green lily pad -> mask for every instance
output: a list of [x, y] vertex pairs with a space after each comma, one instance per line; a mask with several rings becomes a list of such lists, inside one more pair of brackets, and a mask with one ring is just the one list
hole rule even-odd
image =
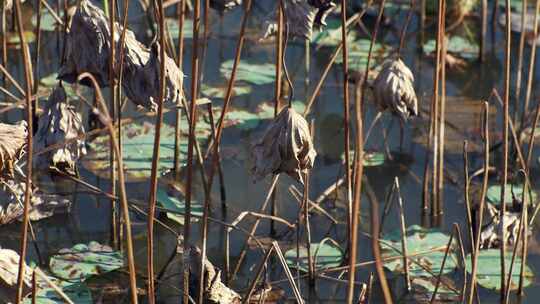
[[[340, 44], [342, 39], [341, 26], [342, 22], [337, 19], [328, 19], [327, 22], [327, 26], [321, 31], [317, 32], [315, 31], [312, 36], [311, 42], [316, 45], [321, 46], [336, 46]], [[347, 35], [347, 40], [353, 45], [357, 37], [355, 31], [349, 31]]]
[[[122, 125], [122, 149], [126, 179], [129, 181], [138, 181], [146, 179], [150, 176], [152, 163], [155, 129], [154, 124], [149, 123]], [[109, 135], [105, 133], [90, 142], [90, 152], [82, 161], [84, 167], [101, 177], [108, 178], [109, 172]], [[174, 157], [175, 133], [174, 126], [163, 124], [161, 128], [160, 155], [158, 170], [161, 174], [174, 168]], [[197, 123], [196, 137], [200, 142], [205, 140], [210, 131], [210, 126], [204, 119], [200, 119]], [[188, 142], [187, 134], [182, 134], [180, 143], [181, 165], [185, 163], [188, 147]], [[186, 119], [182, 119], [180, 128], [187, 133], [188, 127], [188, 123]]]
[[[54, 280], [51, 276], [50, 278], [57, 286], [61, 288], [63, 292], [67, 295], [69, 299], [78, 304], [92, 304], [94, 303], [90, 289], [86, 285], [82, 283], [72, 283], [64, 281], [58, 280]], [[44, 282], [43, 287], [38, 287], [38, 290], [36, 294], [36, 304], [60, 304], [66, 302], [59, 296], [57, 292]], [[24, 304], [28, 304], [32, 303], [31, 295], [30, 297], [25, 298], [23, 302]]]
[[[366, 167], [372, 167], [381, 166], [385, 164], [386, 160], [385, 154], [381, 152], [370, 152], [364, 151], [364, 159], [363, 166]], [[352, 149], [349, 153], [349, 155], [351, 162], [353, 162], [355, 153]], [[342, 159], [344, 159], [344, 154], [342, 154]]]
[[[166, 209], [174, 211], [181, 213], [185, 213], [185, 202], [181, 201], [177, 198], [173, 196], [168, 195], [166, 191], [162, 188], [158, 188], [157, 195], [157, 201], [158, 205]], [[193, 215], [202, 216], [203, 212], [203, 206], [196, 202], [191, 202], [191, 214]], [[182, 225], [184, 224], [184, 219], [183, 215], [175, 213], [167, 212], [166, 214], [168, 218]], [[192, 218], [194, 220], [196, 219]]]
[[[490, 249], [486, 250], [480, 250], [478, 258], [477, 281], [481, 286], [488, 289], [499, 290], [501, 285], [501, 264], [500, 249]], [[520, 273], [521, 258], [516, 255], [513, 268], [510, 285], [510, 289], [513, 290], [518, 288]], [[529, 266], [525, 265], [524, 279], [523, 284], [524, 287], [528, 286], [532, 283], [533, 273]], [[512, 258], [512, 253], [505, 253], [505, 268], [507, 272], [509, 271]], [[469, 274], [472, 270], [471, 254], [469, 254], [466, 259], [466, 269]]]
[[[179, 32], [178, 19], [174, 18], [166, 18], [166, 19], [168, 30], [173, 39], [176, 40], [178, 37]], [[190, 19], [186, 19], [184, 20], [183, 29], [183, 35], [185, 39], [192, 39], [193, 37], [193, 21]], [[201, 21], [199, 29], [199, 37], [202, 38], [204, 29], [204, 25]], [[157, 29], [160, 26], [156, 25], [155, 25]]]
[[[41, 22], [40, 27], [41, 27], [41, 31], [55, 31], [57, 26], [57, 22], [49, 11], [45, 9], [42, 10], [41, 18]], [[37, 28], [37, 13], [32, 16], [32, 25]]]
[[87, 244], [78, 244], [69, 249], [62, 249], [56, 254], [51, 257], [49, 264], [51, 270], [54, 275], [62, 279], [72, 281], [83, 281], [90, 276], [108, 272], [124, 267], [123, 255], [117, 251], [113, 251], [111, 247], [92, 241]]
[[[341, 249], [335, 245], [324, 243], [312, 243], [310, 246], [312, 256], [316, 270], [340, 266], [343, 259], [343, 253]], [[304, 247], [300, 247], [299, 252], [299, 269], [302, 271], [307, 272], [309, 267], [307, 248]], [[297, 267], [297, 252], [296, 248], [294, 248], [286, 251], [285, 256], [286, 261], [289, 267]]]
[[[11, 47], [18, 49], [20, 48], [20, 38], [18, 33], [16, 32], [8, 32], [7, 35], [7, 44]], [[23, 35], [24, 35], [27, 44], [34, 42], [36, 38], [35, 33], [32, 31], [24, 31]]]
[[[257, 64], [253, 63], [249, 63], [245, 61], [240, 61], [237, 69], [236, 78], [237, 81], [242, 81], [256, 85], [272, 84], [275, 80], [275, 65], [271, 63]], [[222, 63], [220, 70], [221, 74], [228, 79], [230, 78], [234, 60], [229, 60]]]
[[[512, 204], [514, 196], [517, 201], [521, 202], [523, 195], [523, 185], [517, 185], [507, 184], [505, 194], [504, 201], [506, 205]], [[500, 184], [495, 185], [491, 185], [488, 189], [486, 194], [488, 201], [497, 206], [499, 206], [501, 197], [502, 188]], [[525, 194], [525, 198], [527, 201], [528, 205], [536, 203], [537, 196], [535, 192], [531, 190], [529, 193]]]
[[[453, 36], [448, 39], [447, 37], [446, 46], [448, 52], [460, 57], [464, 59], [473, 60], [478, 57], [479, 47], [478, 43], [459, 36]], [[425, 43], [423, 49], [424, 53], [429, 54], [434, 53], [436, 49], [436, 41], [433, 39]]]
[[[227, 87], [211, 86], [210, 86], [206, 84], [202, 84], [201, 91], [201, 93], [205, 96], [209, 98], [225, 98]], [[238, 85], [233, 88], [232, 96], [237, 96], [249, 94], [252, 92], [252, 87], [248, 85], [242, 85], [238, 86]]]
[[[227, 112], [226, 121], [226, 126], [229, 127], [233, 126], [245, 131], [253, 129], [257, 127], [262, 120], [271, 119], [274, 117], [274, 105], [269, 103], [261, 103], [255, 112], [250, 112], [246, 110], [240, 109], [234, 109]], [[302, 113], [305, 108], [305, 103], [298, 101], [293, 101], [292, 106], [297, 112]]]
[[[369, 39], [360, 39], [351, 43], [350, 43], [348, 47], [349, 51], [348, 56], [349, 69], [354, 71], [363, 72], [365, 71], [371, 42]], [[389, 55], [387, 48], [383, 45], [379, 43], [375, 43], [373, 47], [372, 54], [372, 59], [371, 64], [381, 61]], [[338, 64], [343, 64], [343, 55], [338, 55], [335, 62]]]
[[[409, 258], [414, 260], [425, 267], [422, 267], [415, 263], [410, 262], [409, 269], [409, 273], [411, 277], [416, 277], [420, 276], [427, 277], [431, 275], [429, 271], [438, 274], [440, 270], [450, 236], [437, 229], [429, 229], [416, 225], [412, 225], [406, 229], [407, 249], [408, 255], [415, 255], [417, 256]], [[383, 259], [402, 255], [401, 236], [401, 232], [399, 229], [387, 234], [380, 240]], [[383, 264], [385, 267], [394, 272], [404, 272], [403, 258], [389, 260]], [[447, 274], [455, 270], [457, 266], [457, 261], [451, 248], [443, 269], [443, 274]]]

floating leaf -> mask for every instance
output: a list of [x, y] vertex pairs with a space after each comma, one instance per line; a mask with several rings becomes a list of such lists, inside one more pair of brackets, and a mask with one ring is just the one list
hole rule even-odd
[[[274, 106], [269, 103], [261, 103], [255, 112], [250, 112], [246, 110], [231, 110], [227, 112], [226, 121], [226, 126], [233, 126], [238, 128], [242, 130], [250, 130], [255, 128], [259, 125], [261, 121], [266, 119], [270, 119], [274, 117]], [[300, 113], [304, 112], [305, 106], [304, 102], [297, 101], [293, 101], [292, 106], [294, 110]]]
[[73, 281], [83, 281], [90, 276], [108, 272], [124, 267], [123, 257], [121, 253], [117, 251], [113, 251], [111, 247], [92, 241], [88, 244], [78, 244], [69, 249], [62, 249], [50, 258], [49, 266], [54, 275], [62, 279]]
[[[318, 270], [340, 266], [343, 259], [343, 253], [341, 249], [335, 245], [324, 243], [311, 243], [310, 248], [311, 253], [314, 263], [315, 269]], [[298, 261], [300, 270], [307, 272], [309, 267], [309, 262], [307, 248], [303, 247], [299, 247], [299, 257]], [[285, 258], [289, 267], [297, 267], [297, 252], [296, 248], [288, 250], [285, 254]]]
[[[16, 49], [20, 49], [20, 38], [18, 32], [8, 32], [7, 35], [7, 44]], [[31, 43], [35, 41], [36, 37], [34, 32], [32, 31], [28, 31], [28, 30], [23, 33], [25, 40], [26, 43]]]
[[[202, 84], [201, 89], [201, 93], [205, 96], [209, 98], [225, 98], [227, 87], [211, 86], [210, 86], [206, 84]], [[237, 96], [249, 94], [252, 92], [252, 87], [248, 85], [238, 85], [233, 88], [232, 96]]]
[[[125, 173], [128, 181], [139, 181], [150, 177], [151, 170], [151, 164], [153, 153], [155, 126], [150, 123], [144, 123], [142, 124], [124, 124], [122, 127], [122, 145]], [[89, 154], [82, 161], [83, 166], [97, 175], [107, 178], [109, 174], [109, 134], [103, 134], [90, 142]], [[158, 172], [163, 173], [174, 167], [174, 157], [175, 131], [173, 126], [163, 124], [161, 128], [160, 155]], [[210, 130], [210, 125], [203, 120], [205, 119], [200, 119], [197, 124], [196, 135], [199, 141], [204, 141]], [[187, 154], [187, 136], [181, 136], [180, 147], [180, 153]], [[186, 118], [181, 121], [181, 130], [188, 130], [188, 124]], [[181, 156], [181, 160], [184, 162], [186, 158]]]
[[[435, 287], [437, 278], [432, 276], [433, 277], [416, 277], [411, 279], [411, 284], [414, 300], [415, 298], [416, 303], [429, 303], [435, 290]], [[438, 287], [436, 297], [436, 301], [447, 302], [459, 302], [460, 298], [460, 293], [458, 288], [449, 280], [444, 277], [441, 277], [441, 282]], [[446, 285], [450, 285], [453, 289], [451, 289]], [[444, 282], [445, 284], [441, 283]]]
[[[406, 233], [408, 255], [417, 255], [408, 259], [414, 259], [417, 263], [410, 262], [409, 271], [411, 277], [423, 276], [427, 277], [431, 275], [430, 273], [439, 273], [450, 236], [437, 229], [428, 229], [417, 225], [413, 225], [407, 228]], [[383, 259], [402, 255], [401, 236], [401, 231], [398, 229], [384, 236], [380, 241]], [[403, 272], [404, 270], [402, 257], [385, 262], [384, 266], [394, 272]], [[457, 267], [457, 262], [453, 253], [450, 251], [443, 269], [443, 275], [452, 271]], [[419, 266], [420, 263], [423, 267]]]
[[[499, 290], [501, 285], [501, 262], [500, 249], [490, 249], [486, 250], [480, 250], [478, 257], [477, 282], [485, 288], [496, 290]], [[511, 290], [517, 289], [519, 284], [521, 259], [519, 256], [516, 256], [512, 273], [510, 285]], [[530, 285], [533, 277], [533, 273], [529, 266], [525, 264], [525, 269], [523, 281], [523, 286], [525, 287]], [[512, 259], [512, 253], [505, 253], [505, 268], [507, 272], [506, 274], [508, 277], [508, 273]], [[469, 254], [466, 259], [466, 269], [469, 274], [472, 270], [471, 254]]]
[[[454, 55], [465, 59], [472, 60], [478, 58], [479, 46], [476, 41], [472, 41], [462, 37], [458, 36], [451, 36], [450, 38], [446, 37], [446, 47], [448, 52]], [[427, 54], [431, 54], [435, 52], [436, 48], [436, 42], [432, 39], [424, 44], [423, 51]]]
[[[341, 21], [337, 19], [332, 19], [327, 21], [327, 27], [322, 31], [314, 33], [312, 36], [311, 42], [319, 46], [325, 46], [327, 47], [332, 46], [336, 46], [340, 44], [342, 40], [341, 25]], [[351, 42], [351, 45], [354, 44], [357, 37], [355, 31], [349, 31], [347, 35], [347, 40]]]
[[[176, 18], [166, 18], [166, 22], [168, 29], [168, 31], [172, 38], [176, 40], [178, 37], [179, 32], [178, 19]], [[183, 25], [183, 35], [184, 39], [192, 39], [193, 37], [193, 21], [190, 19], [185, 19]], [[201, 23], [199, 28], [201, 34], [204, 30], [204, 25], [205, 24]], [[159, 28], [159, 25], [155, 24], [155, 28]], [[151, 33], [149, 30], [149, 34]]]
[[[364, 73], [366, 68], [367, 60], [369, 52], [370, 43], [371, 43], [369, 39], [364, 38], [351, 42], [348, 46], [349, 51], [348, 56], [349, 69], [356, 72]], [[389, 52], [385, 46], [379, 43], [375, 43], [373, 46], [372, 55], [371, 68], [373, 68], [375, 62], [379, 62], [388, 56]], [[338, 55], [335, 61], [338, 65], [343, 63], [343, 55]]]
[[[270, 84], [275, 81], [275, 65], [270, 63], [261, 64], [249, 63], [241, 60], [237, 68], [236, 77], [236, 81], [244, 81], [252, 84], [259, 85]], [[220, 70], [221, 74], [228, 79], [230, 78], [234, 61], [235, 60], [229, 60], [222, 63]]]
[[[520, 185], [512, 184], [507, 184], [504, 199], [505, 204], [508, 205], [513, 203], [514, 197], [518, 202], [522, 202], [523, 193], [523, 185], [519, 184]], [[488, 186], [487, 194], [487, 198], [493, 205], [499, 206], [500, 204], [502, 188], [500, 184]], [[532, 189], [529, 193], [525, 194], [525, 198], [529, 206], [532, 202], [532, 204], [536, 204], [537, 195]]]
[[25, 147], [27, 140], [27, 129], [25, 121], [22, 121], [15, 125], [0, 123], [0, 172], [6, 172], [11, 175], [13, 175], [14, 166], [24, 152], [23, 148]]
[[[157, 203], [163, 208], [181, 213], [185, 213], [185, 202], [179, 200], [176, 196], [171, 196], [162, 188], [158, 188], [157, 193]], [[202, 216], [203, 212], [203, 208], [201, 204], [191, 201], [191, 215]], [[182, 225], [184, 224], [184, 219], [183, 215], [171, 212], [167, 212], [167, 217], [172, 220]], [[192, 218], [194, 220], [196, 219]]]
[[[92, 304], [94, 303], [90, 289], [86, 285], [82, 283], [74, 283], [58, 280], [54, 280], [51, 276], [49, 279], [53, 281], [56, 285], [62, 289], [69, 299], [78, 304]], [[56, 291], [46, 283], [40, 284], [38, 285], [44, 285], [38, 287], [36, 295], [36, 303], [41, 304], [61, 304], [66, 302], [59, 296], [57, 291]], [[31, 295], [24, 299], [23, 303], [28, 304], [32, 303]]]
[[[41, 15], [41, 20], [40, 27], [41, 31], [55, 31], [58, 24], [54, 17], [52, 15], [48, 10], [44, 9], [43, 8]], [[37, 13], [32, 16], [32, 25], [37, 28]]]
[[[384, 165], [386, 161], [386, 157], [384, 153], [380, 152], [370, 152], [364, 151], [364, 159], [363, 166], [366, 167], [373, 167], [380, 166]], [[355, 150], [351, 150], [349, 153], [349, 157], [352, 163], [354, 159]], [[342, 154], [342, 159], [344, 159], [344, 154]]]

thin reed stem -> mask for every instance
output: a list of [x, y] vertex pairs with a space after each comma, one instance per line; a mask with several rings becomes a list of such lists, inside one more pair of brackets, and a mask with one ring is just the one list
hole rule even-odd
[[[178, 25], [179, 29], [178, 36], [178, 49], [176, 61], [178, 67], [181, 72], [183, 69], [184, 41], [184, 28], [183, 30], [185, 19], [185, 0], [180, 0], [177, 10], [178, 16]], [[182, 111], [179, 107], [176, 111], [175, 122], [175, 139], [174, 162], [174, 174], [176, 180], [180, 177], [180, 152], [181, 122]], [[180, 81], [180, 91], [183, 92], [183, 81]]]
[[25, 184], [24, 204], [23, 219], [20, 244], [20, 254], [17, 281], [17, 286], [15, 303], [22, 303], [24, 279], [26, 273], [25, 262], [27, 250], [27, 246], [29, 219], [29, 214], [31, 195], [33, 167], [33, 113], [31, 95], [32, 97], [32, 83], [31, 76], [32, 72], [30, 63], [31, 61], [30, 54], [24, 33], [23, 22], [21, 8], [21, 0], [14, 0], [15, 12], [19, 37], [21, 45], [21, 53], [24, 65], [25, 87], [26, 110], [27, 134], [26, 152], [27, 158]]
[[440, 34], [442, 35], [440, 43], [441, 47], [440, 66], [441, 94], [439, 98], [440, 106], [440, 114], [438, 115], [439, 121], [439, 142], [438, 146], [439, 150], [438, 155], [438, 177], [437, 175], [438, 188], [436, 193], [437, 201], [437, 217], [440, 221], [444, 212], [443, 206], [444, 204], [444, 165], [445, 143], [445, 134], [446, 90], [446, 53], [447, 55], [446, 38], [445, 34], [446, 32], [446, 0], [442, 0], [442, 20], [440, 24], [441, 28]]

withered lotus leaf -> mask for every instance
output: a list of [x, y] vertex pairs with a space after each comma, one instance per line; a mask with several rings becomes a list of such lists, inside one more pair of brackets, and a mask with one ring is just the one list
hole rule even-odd
[[376, 104], [384, 110], [391, 109], [392, 113], [399, 116], [402, 120], [406, 121], [409, 117], [418, 115], [418, 106], [417, 97], [414, 88], [414, 77], [410, 69], [405, 65], [400, 58], [387, 60], [373, 83], [374, 95]]
[[27, 127], [25, 121], [22, 121], [15, 125], [0, 123], [0, 172], [4, 173], [5, 172], [13, 176], [13, 170], [15, 162], [17, 162], [24, 152], [24, 148], [27, 140]]
[[309, 126], [306, 120], [292, 108], [286, 106], [271, 123], [260, 140], [255, 143], [252, 149], [252, 156], [254, 160], [252, 171], [255, 181], [257, 181], [269, 174], [274, 174], [285, 173], [303, 184], [302, 174], [313, 167], [314, 161], [317, 154], [314, 149], [310, 132]]
[[79, 158], [86, 154], [85, 141], [85, 131], [80, 114], [76, 112], [74, 107], [68, 103], [66, 93], [63, 87], [59, 85], [53, 91], [50, 96], [38, 121], [38, 129], [35, 135], [34, 139], [36, 150], [39, 151], [54, 146], [58, 146], [49, 151], [38, 155], [35, 159], [36, 167], [47, 168], [51, 166], [64, 170], [70, 174], [75, 174], [76, 170], [76, 164]]
[[[20, 255], [16, 251], [9, 249], [4, 249], [0, 248], [0, 281], [5, 284], [9, 287], [16, 287], [17, 283], [18, 276]], [[31, 269], [27, 267], [26, 263], [23, 261], [25, 264], [25, 274], [23, 279], [25, 291], [31, 287], [32, 273]]]
[[[311, 39], [314, 24], [318, 10], [317, 8], [312, 6], [305, 0], [283, 0], [284, 7], [285, 21], [288, 25], [288, 32], [290, 36], [294, 36], [306, 39]], [[274, 11], [263, 24], [263, 32], [262, 39], [265, 39], [276, 34], [278, 29], [277, 22], [277, 15]]]
[[[16, 220], [22, 220], [24, 208], [23, 204], [26, 185], [25, 181], [18, 181], [11, 179], [1, 181], [0, 186], [0, 195], [3, 199], [0, 202], [0, 225], [8, 224]], [[32, 221], [40, 220], [56, 214], [69, 212], [71, 202], [68, 200], [57, 195], [45, 193], [33, 186], [32, 185], [30, 202], [29, 219]]]
[[[66, 40], [66, 53], [65, 60], [59, 72], [59, 78], [68, 82], [74, 82], [81, 73], [88, 72], [94, 76], [100, 86], [109, 86], [109, 62], [111, 54], [111, 47], [110, 43], [111, 31], [109, 27], [109, 21], [102, 10], [95, 6], [88, 0], [82, 0], [79, 5], [68, 29]], [[132, 102], [151, 110], [155, 110], [157, 106], [156, 101], [159, 95], [159, 78], [148, 74], [159, 69], [159, 60], [151, 58], [158, 56], [136, 39], [132, 31], [126, 30], [124, 53], [123, 77], [122, 86], [127, 96]], [[181, 95], [181, 85], [183, 74], [177, 67], [172, 59], [166, 55], [167, 91], [164, 101], [177, 103]], [[116, 69], [120, 68], [120, 39], [123, 28], [116, 22], [114, 28]], [[139, 94], [142, 90], [146, 90], [143, 95]], [[133, 87], [140, 84], [143, 88]], [[118, 77], [118, 70], [113, 74]], [[147, 83], [151, 81], [156, 83]]]

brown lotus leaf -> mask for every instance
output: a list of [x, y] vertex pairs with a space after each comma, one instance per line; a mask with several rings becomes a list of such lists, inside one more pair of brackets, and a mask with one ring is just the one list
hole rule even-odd
[[302, 183], [303, 183], [302, 174], [313, 167], [314, 161], [317, 153], [314, 149], [310, 132], [309, 126], [306, 120], [291, 107], [285, 107], [271, 123], [260, 140], [256, 142], [252, 149], [252, 154], [254, 161], [252, 171], [255, 181], [259, 180], [270, 174], [286, 173], [293, 178]]
[[[0, 282], [10, 287], [16, 288], [18, 276], [20, 255], [16, 251], [9, 249], [0, 249]], [[25, 273], [23, 281], [24, 285], [23, 287], [27, 290], [31, 287], [32, 273], [31, 269], [27, 266], [25, 262], [23, 261], [25, 265]]]
[[381, 70], [374, 81], [373, 86], [375, 101], [383, 110], [390, 109], [393, 114], [398, 116], [405, 121], [412, 115], [414, 116], [418, 115], [418, 103], [416, 94], [414, 90], [414, 77], [410, 69], [405, 65], [400, 58], [388, 60], [384, 63]]
[[13, 171], [14, 165], [22, 156], [27, 140], [27, 129], [25, 121], [22, 121], [15, 125], [0, 123], [0, 172], [6, 172], [13, 177]]
[[76, 164], [79, 158], [86, 154], [85, 141], [85, 132], [80, 113], [76, 112], [74, 107], [67, 102], [67, 97], [63, 86], [59, 85], [52, 92], [44, 108], [43, 113], [39, 118], [37, 131], [34, 138], [35, 148], [38, 152], [51, 146], [58, 146], [51, 151], [38, 155], [35, 159], [35, 163], [37, 167], [47, 168], [51, 166], [64, 170], [70, 174], [75, 174], [76, 170]]
[[[313, 28], [318, 10], [317, 8], [310, 5], [307, 0], [283, 0], [284, 8], [284, 19], [288, 26], [288, 32], [290, 36], [294, 36], [306, 39], [311, 39]], [[263, 34], [261, 39], [265, 39], [276, 34], [278, 29], [276, 14], [274, 11], [263, 24]]]
[[[109, 62], [111, 51], [109, 21], [102, 10], [95, 6], [88, 0], [81, 0], [76, 12], [71, 21], [66, 39], [66, 59], [59, 72], [59, 78], [69, 82], [74, 82], [81, 73], [88, 72], [94, 76], [100, 86], [109, 86]], [[156, 59], [157, 55], [138, 41], [132, 31], [126, 30], [124, 53], [123, 77], [122, 86], [126, 95], [132, 102], [151, 110], [155, 110], [157, 106], [155, 101], [159, 95], [159, 78], [154, 75], [154, 71], [159, 71], [159, 60]], [[166, 83], [167, 87], [164, 101], [177, 103], [181, 95], [181, 83], [183, 79], [183, 75], [170, 57], [166, 56]], [[114, 26], [115, 47], [115, 61], [118, 68], [120, 60], [120, 39], [123, 28], [116, 22]], [[119, 71], [115, 71], [115, 75], [119, 75]]]
[[[24, 196], [26, 187], [26, 183], [10, 179], [8, 180], [3, 180], [0, 184], [0, 214], [0, 225], [8, 224], [16, 220], [22, 220], [24, 208]], [[32, 222], [49, 217], [55, 214], [68, 212], [71, 205], [70, 201], [57, 195], [44, 193], [32, 186], [32, 189], [30, 203], [29, 218]]]

